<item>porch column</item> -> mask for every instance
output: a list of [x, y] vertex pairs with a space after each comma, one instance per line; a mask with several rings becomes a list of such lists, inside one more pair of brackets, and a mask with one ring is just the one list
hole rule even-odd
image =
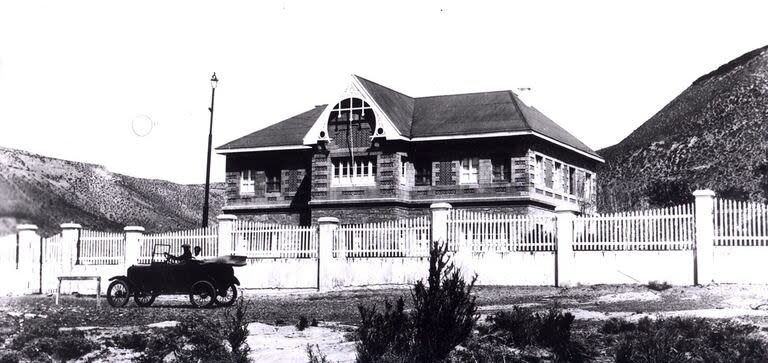
[[21, 224], [16, 226], [17, 232], [17, 248], [18, 254], [16, 260], [16, 281], [13, 281], [15, 289], [14, 293], [24, 294], [41, 292], [40, 277], [41, 239], [37, 232], [39, 228], [35, 225], [29, 224]]
[[62, 254], [62, 265], [63, 263], [62, 275], [71, 275], [74, 267], [79, 263], [79, 247], [80, 234], [82, 227], [80, 224], [74, 223], [65, 223], [60, 225], [62, 238], [61, 242]]

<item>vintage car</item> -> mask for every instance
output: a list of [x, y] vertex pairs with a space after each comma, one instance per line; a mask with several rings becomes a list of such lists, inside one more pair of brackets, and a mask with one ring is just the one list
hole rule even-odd
[[228, 306], [234, 303], [238, 295], [237, 287], [240, 283], [234, 274], [233, 267], [245, 265], [245, 256], [224, 256], [202, 260], [196, 260], [174, 261], [166, 252], [164, 260], [156, 261], [157, 247], [166, 247], [169, 251], [170, 245], [155, 244], [152, 250], [152, 257], [149, 265], [136, 265], [129, 267], [125, 276], [115, 276], [109, 279], [111, 282], [107, 290], [107, 300], [112, 307], [120, 307], [125, 306], [132, 295], [138, 306], [145, 307], [150, 306], [158, 295], [189, 295], [190, 302], [196, 307], [209, 307], [213, 304]]

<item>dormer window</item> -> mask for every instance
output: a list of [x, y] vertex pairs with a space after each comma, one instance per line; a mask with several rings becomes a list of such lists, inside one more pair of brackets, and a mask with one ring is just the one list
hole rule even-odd
[[328, 132], [331, 139], [340, 147], [370, 147], [370, 138], [373, 134], [375, 125], [376, 125], [374, 112], [370, 105], [361, 99], [357, 98], [349, 98], [343, 100], [334, 106], [330, 114], [328, 122]]

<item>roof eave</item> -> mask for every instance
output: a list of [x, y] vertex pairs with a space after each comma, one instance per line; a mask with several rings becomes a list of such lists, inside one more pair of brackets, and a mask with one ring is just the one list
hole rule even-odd
[[261, 152], [270, 151], [293, 150], [301, 150], [312, 149], [312, 146], [302, 145], [282, 145], [280, 146], [251, 147], [247, 148], [235, 148], [223, 149], [219, 148], [215, 149], [216, 153], [222, 155], [238, 153]]

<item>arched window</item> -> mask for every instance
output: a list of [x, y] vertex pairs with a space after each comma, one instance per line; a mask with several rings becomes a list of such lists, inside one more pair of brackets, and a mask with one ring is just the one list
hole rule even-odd
[[370, 136], [372, 136], [375, 126], [375, 115], [370, 105], [361, 99], [357, 98], [349, 98], [343, 100], [334, 106], [329, 117], [328, 124], [328, 131], [331, 137], [337, 146], [346, 148], [351, 146], [356, 147], [367, 147], [370, 143]]

